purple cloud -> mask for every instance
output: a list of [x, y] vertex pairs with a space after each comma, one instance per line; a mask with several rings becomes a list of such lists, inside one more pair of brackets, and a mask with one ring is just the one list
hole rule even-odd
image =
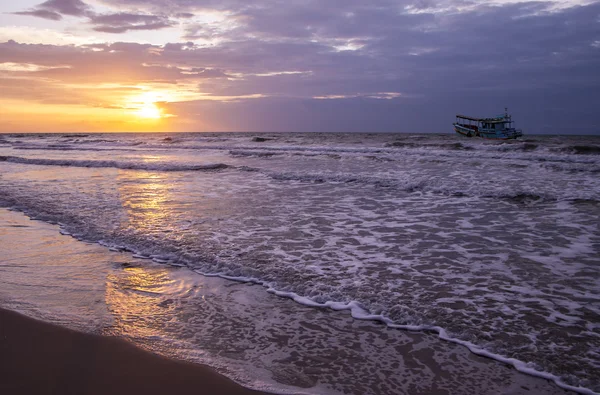
[[49, 0], [37, 6], [37, 8], [44, 9], [56, 12], [64, 15], [79, 16], [84, 16], [90, 11], [90, 7], [87, 4], [80, 0]]
[[62, 15], [79, 16], [86, 16], [91, 12], [91, 8], [87, 4], [80, 0], [49, 0], [38, 5], [29, 11], [14, 12], [15, 14], [22, 15], [28, 15], [53, 20], [58, 20], [62, 19]]
[[117, 13], [113, 14], [95, 15], [90, 18], [91, 23], [96, 25], [93, 29], [100, 32], [113, 33], [122, 33], [131, 30], [155, 30], [175, 26], [174, 22], [170, 21], [167, 17], [155, 15], [136, 14], [124, 13]]
[[35, 10], [27, 11], [16, 12], [13, 14], [21, 15], [25, 15], [37, 17], [45, 19], [54, 20], [60, 20], [62, 19], [62, 15], [56, 12], [43, 9], [39, 9]]
[[183, 12], [181, 13], [177, 13], [173, 16], [177, 18], [182, 18], [186, 19], [193, 18], [195, 15], [193, 13]]
[[[174, 26], [176, 22], [170, 21], [168, 17], [162, 15], [138, 14], [124, 12], [108, 14], [96, 14], [89, 5], [80, 0], [49, 0], [36, 6], [32, 10], [17, 12], [14, 14], [33, 16], [53, 20], [61, 20], [63, 15], [67, 15], [83, 17], [88, 17], [91, 24], [94, 25], [93, 30], [101, 32], [112, 33], [122, 33], [131, 30], [155, 30], [164, 28]], [[177, 13], [176, 16], [180, 18], [190, 18], [194, 16], [190, 13]]]
[[217, 78], [225, 78], [230, 77], [222, 70], [215, 69], [199, 68], [194, 68], [188, 71], [183, 71], [183, 75], [184, 74], [198, 78], [210, 78], [212, 79]]
[[[264, 99], [239, 100], [235, 105], [203, 101], [173, 104], [169, 112], [181, 116], [212, 112], [223, 116], [234, 107], [239, 108], [239, 126], [232, 115], [230, 129], [236, 129], [248, 120], [248, 128], [265, 130], [301, 128], [305, 129], [350, 130], [371, 127], [379, 131], [391, 131], [397, 124], [412, 130], [443, 131], [454, 112], [493, 114], [506, 105], [516, 109], [515, 116], [527, 130], [542, 124], [544, 133], [559, 130], [563, 119], [569, 119], [573, 132], [598, 124], [595, 113], [600, 106], [600, 48], [598, 44], [600, 3], [549, 10], [550, 2], [510, 3], [494, 6], [461, 0], [429, 1], [375, 0], [370, 3], [357, 0], [292, 0], [275, 4], [261, 0], [249, 2], [237, 0], [169, 0], [167, 8], [164, 0], [102, 0], [106, 4], [125, 11], [116, 14], [87, 15], [93, 29], [115, 33], [173, 26], [175, 19], [181, 28], [184, 41], [161, 45], [143, 45], [132, 43], [103, 44], [81, 48], [19, 46], [18, 51], [8, 45], [0, 47], [0, 62], [68, 65], [72, 67], [38, 71], [37, 75], [64, 82], [98, 82], [103, 79], [113, 83], [161, 82], [184, 85], [213, 97], [244, 97], [261, 95]], [[195, 18], [174, 19], [179, 13], [215, 12], [215, 22], [200, 22]], [[498, 21], [503, 29], [489, 29], [489, 21]], [[261, 123], [261, 119], [272, 121], [271, 126]], [[304, 120], [293, 121], [300, 112]]]

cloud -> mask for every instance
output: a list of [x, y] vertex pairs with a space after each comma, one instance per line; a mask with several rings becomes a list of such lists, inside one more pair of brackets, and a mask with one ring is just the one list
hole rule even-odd
[[[176, 48], [185, 48], [185, 44], [168, 46], [171, 50], [165, 50], [165, 47], [134, 43], [93, 44], [82, 46], [70, 46], [21, 44], [12, 41], [0, 44], [0, 77], [4, 71], [5, 76], [13, 78], [26, 71], [28, 78], [49, 81], [58, 86], [72, 84], [95, 86], [99, 84], [115, 84], [121, 86], [141, 84], [170, 84], [177, 88], [194, 81], [222, 80], [232, 77], [223, 69], [209, 66], [202, 56], [195, 54], [185, 55], [190, 50], [172, 49]], [[31, 90], [31, 97], [35, 99], [35, 93]]]
[[207, 78], [211, 79], [220, 78], [226, 78], [231, 77], [222, 70], [203, 68], [192, 68], [188, 70], [178, 68], [179, 71], [184, 75], [197, 78]]
[[[181, 121], [213, 110], [212, 124], [234, 131], [244, 125], [244, 118], [236, 116], [226, 122], [227, 112], [234, 109], [248, 119], [247, 128], [277, 130], [303, 129], [356, 130], [370, 126], [376, 131], [393, 131], [396, 124], [412, 130], [443, 131], [453, 113], [495, 114], [506, 106], [521, 108], [523, 113], [514, 115], [528, 126], [544, 125], [544, 131], [557, 130], [566, 113], [574, 129], [598, 124], [594, 112], [600, 105], [600, 46], [599, 1], [586, 5], [563, 1], [497, 1], [493, 3], [476, 0], [403, 1], [379, 0], [368, 3], [357, 0], [291, 0], [284, 2], [207, 1], [170, 0], [167, 7], [164, 1], [104, 0], [114, 13], [85, 15], [92, 30], [116, 33], [179, 26], [183, 41], [156, 45], [132, 43], [96, 44], [84, 46], [33, 46], [0, 44], [0, 62], [44, 66], [29, 74], [59, 84], [110, 84], [159, 86], [186, 93], [184, 101], [164, 104]], [[200, 96], [217, 101], [196, 100]]]
[[84, 16], [90, 11], [90, 7], [85, 3], [80, 0], [49, 0], [37, 6], [37, 8], [50, 10], [64, 15], [79, 16]]
[[42, 9], [36, 9], [36, 10], [17, 12], [13, 13], [19, 15], [26, 15], [33, 16], [45, 19], [54, 20], [58, 20], [62, 19], [62, 15], [56, 12], [48, 10]]
[[183, 12], [182, 13], [178, 13], [174, 14], [174, 17], [179, 18], [193, 18], [194, 16], [194, 14], [193, 13]]
[[93, 37], [81, 35], [76, 35], [72, 33], [61, 32], [53, 29], [22, 26], [6, 26], [4, 27], [0, 27], [0, 43], [12, 40], [18, 42], [28, 44], [70, 45], [83, 45], [92, 43], [98, 41]]
[[91, 9], [88, 5], [80, 0], [49, 0], [38, 5], [29, 11], [15, 12], [15, 14], [24, 15], [28, 15], [53, 20], [61, 20], [63, 15], [78, 16], [85, 16], [90, 13]]
[[120, 13], [116, 13], [114, 14], [95, 15], [90, 18], [91, 23], [96, 26], [92, 29], [96, 31], [110, 33], [122, 33], [131, 30], [155, 30], [175, 26], [174, 22], [170, 21], [167, 17], [155, 15]]
[[[49, 0], [36, 6], [32, 10], [17, 12], [14, 14], [27, 15], [53, 20], [60, 20], [65, 15], [81, 17], [87, 17], [94, 30], [99, 32], [112, 33], [123, 33], [132, 30], [155, 30], [164, 28], [174, 26], [175, 22], [171, 21], [167, 16], [161, 15], [144, 14], [123, 12], [102, 14], [98, 14], [87, 4], [80, 0]], [[187, 18], [194, 17], [192, 13], [177, 13], [179, 18]]]

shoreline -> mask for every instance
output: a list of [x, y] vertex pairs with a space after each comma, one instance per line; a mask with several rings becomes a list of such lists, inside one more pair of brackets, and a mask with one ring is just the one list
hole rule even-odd
[[0, 393], [11, 394], [128, 394], [182, 394], [194, 393], [244, 395], [268, 394], [246, 388], [206, 366], [167, 358], [141, 349], [119, 338], [84, 333], [37, 320], [0, 307]]
[[[352, 314], [352, 309], [346, 314], [336, 313], [340, 306], [320, 306], [316, 309], [302, 304], [286, 295], [274, 295], [261, 288], [259, 292], [250, 292], [250, 287], [239, 291], [252, 308], [264, 304], [268, 305], [268, 316], [292, 317], [282, 325], [290, 331], [282, 331], [272, 326], [285, 339], [285, 344], [277, 343], [277, 336], [270, 339], [269, 346], [274, 345], [290, 355], [287, 359], [274, 360], [267, 370], [276, 383], [288, 388], [281, 393], [319, 393], [316, 384], [337, 385], [339, 371], [330, 368], [352, 369], [356, 375], [367, 361], [339, 345], [352, 344], [357, 335], [367, 340], [360, 348], [372, 343], [378, 354], [390, 349], [402, 354], [399, 359], [384, 359], [375, 361], [380, 371], [387, 363], [388, 374], [394, 374], [402, 384], [397, 390], [404, 393], [446, 394], [445, 389], [466, 390], [510, 391], [514, 394], [545, 393], [552, 394], [568, 394], [570, 389], [562, 388], [549, 378], [519, 371], [511, 364], [474, 352], [464, 345], [441, 338], [438, 334], [400, 330], [380, 320], [365, 320]], [[147, 351], [119, 336], [107, 336], [88, 334], [26, 316], [0, 306], [0, 393], [66, 393], [89, 394], [113, 392], [118, 393], [175, 393], [194, 391], [199, 387], [211, 394], [267, 394], [243, 387], [199, 361], [189, 362], [157, 355], [154, 348]], [[90, 271], [80, 272], [78, 268], [94, 269], [94, 261], [100, 257], [82, 255], [82, 251], [105, 247], [87, 245], [74, 237], [56, 233], [57, 226], [38, 220], [33, 221], [34, 226], [29, 226], [31, 218], [18, 210], [13, 217], [8, 210], [10, 231], [6, 235], [15, 233], [15, 239], [44, 240], [43, 246], [29, 246], [26, 252], [35, 251], [56, 259], [56, 254], [48, 250], [47, 241], [60, 239], [65, 244], [56, 244], [75, 279], [83, 278], [82, 274], [89, 276]], [[293, 334], [301, 336], [311, 326], [317, 332], [340, 335], [338, 344], [317, 343], [322, 346], [317, 349], [295, 342], [287, 343]], [[98, 262], [111, 274], [113, 284], [121, 284], [113, 274], [131, 272], [148, 275], [152, 272], [126, 259], [126, 265], [110, 258], [111, 266], [107, 267], [103, 261]], [[114, 317], [121, 317], [137, 312], [129, 309], [120, 310], [114, 303], [121, 300], [129, 307], [136, 307], [135, 301], [130, 305], [121, 293], [116, 299], [106, 293], [106, 284], [102, 281], [101, 294], [113, 308]], [[40, 279], [40, 285], [54, 282], [44, 268], [45, 259], [37, 257], [29, 264], [26, 258], [22, 263], [42, 270], [44, 276], [27, 282], [27, 294], [31, 296], [30, 286]], [[208, 277], [195, 284], [185, 283], [187, 289], [226, 289], [218, 281], [225, 280]], [[220, 329], [240, 325], [236, 320], [212, 327], [208, 332], [216, 331], [221, 338], [228, 335]], [[412, 384], [429, 379], [426, 392], [417, 391]], [[241, 289], [243, 283], [237, 282], [226, 287], [236, 301], [235, 289]], [[215, 341], [214, 337], [200, 336], [199, 350], [209, 346], [206, 340]], [[111, 378], [110, 382], [100, 382], [113, 387], [94, 388], [95, 382], [104, 377]], [[360, 393], [363, 383], [357, 381], [348, 385], [354, 393]], [[87, 282], [81, 289], [85, 289], [86, 296], [94, 300], [89, 294], [96, 288]], [[214, 302], [215, 293], [202, 291], [201, 295]], [[132, 362], [112, 361], [123, 354]], [[450, 373], [462, 378], [460, 383], [447, 378]], [[263, 390], [279, 392], [280, 388], [258, 386]], [[126, 288], [137, 287], [141, 284], [127, 282], [122, 284]], [[99, 348], [106, 351], [99, 357], [91, 353]], [[21, 358], [15, 368], [10, 355]], [[7, 328], [11, 329], [12, 342], [6, 338]], [[163, 307], [160, 297], [151, 305]], [[72, 298], [66, 294], [56, 301], [62, 306], [64, 297]], [[386, 345], [384, 350], [376, 346], [383, 341]], [[445, 357], [440, 360], [432, 357], [437, 353]], [[37, 361], [40, 352], [45, 361]], [[130, 365], [135, 365], [135, 371], [129, 372]], [[39, 383], [29, 383], [34, 376]], [[352, 332], [351, 336], [341, 336], [347, 332]], [[11, 380], [5, 383], [4, 374]], [[201, 306], [195, 312], [202, 314]], [[252, 382], [242, 381], [252, 387]], [[22, 274], [22, 267], [15, 273]], [[100, 272], [100, 279], [107, 275]], [[252, 316], [259, 316], [257, 309]], [[397, 356], [393, 351], [388, 357]], [[291, 386], [297, 391], [289, 392]], [[327, 360], [327, 367], [321, 363]]]
[[[489, 351], [475, 344], [449, 336], [443, 327], [436, 327], [396, 324], [385, 316], [372, 314], [363, 310], [355, 301], [347, 303], [329, 301], [324, 303], [318, 303], [294, 293], [281, 291], [271, 288], [269, 284], [250, 278], [228, 276], [202, 272], [197, 270], [191, 270], [196, 274], [207, 277], [214, 277], [242, 284], [252, 284], [261, 287], [268, 293], [284, 299], [288, 299], [298, 304], [306, 307], [331, 309], [333, 311], [348, 311], [353, 319], [378, 323], [393, 329], [421, 333], [432, 333], [441, 341], [455, 344], [465, 348], [471, 353], [514, 369], [520, 373], [532, 378], [546, 380], [562, 390], [582, 395], [599, 395], [590, 388], [573, 386], [563, 382], [560, 378], [554, 374], [528, 367], [528, 363], [518, 359], [506, 357]], [[59, 227], [60, 234], [71, 238], [76, 241], [97, 244], [108, 249], [117, 248], [121, 252], [126, 252], [137, 258], [148, 260], [157, 263], [162, 263], [137, 251], [113, 246], [107, 243], [79, 238], [64, 230], [62, 226], [33, 217], [27, 213], [17, 210], [21, 214], [25, 215], [29, 220], [38, 221]], [[193, 365], [204, 366], [210, 371], [210, 367], [197, 363], [182, 361]], [[149, 353], [155, 356], [160, 354]], [[132, 344], [135, 349], [139, 347]]]

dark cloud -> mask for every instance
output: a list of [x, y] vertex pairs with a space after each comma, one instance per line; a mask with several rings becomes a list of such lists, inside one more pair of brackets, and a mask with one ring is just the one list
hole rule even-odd
[[27, 11], [17, 12], [14, 14], [27, 15], [54, 20], [61, 20], [62, 15], [79, 16], [86, 16], [91, 12], [91, 8], [85, 3], [80, 0], [49, 0], [38, 5], [34, 9]]
[[[214, 124], [235, 108], [238, 115], [228, 118], [228, 130], [239, 128], [247, 119], [247, 130], [355, 130], [369, 128], [378, 131], [391, 131], [398, 127], [418, 131], [445, 131], [454, 113], [465, 112], [477, 115], [495, 114], [508, 105], [525, 128], [539, 132], [561, 131], [567, 118], [572, 130], [584, 130], [598, 123], [594, 114], [600, 103], [600, 3], [556, 9], [553, 2], [527, 2], [489, 5], [482, 1], [448, 0], [378, 0], [370, 2], [356, 0], [304, 1], [178, 0], [103, 0], [105, 4], [122, 10], [117, 14], [87, 16], [96, 30], [118, 33], [139, 29], [156, 29], [180, 24], [184, 42], [156, 46], [120, 43], [91, 46], [68, 51], [60, 47], [12, 50], [0, 49], [0, 61], [54, 62], [74, 67], [41, 71], [40, 74], [64, 81], [85, 79], [86, 72], [115, 81], [161, 81], [175, 84], [196, 80], [199, 91], [226, 97], [262, 95], [267, 98], [225, 103], [200, 101], [170, 105], [169, 113], [180, 115], [178, 119], [214, 111]], [[198, 16], [207, 11], [215, 12], [222, 17], [215, 22], [201, 22]], [[384, 92], [401, 93], [400, 97], [389, 100], [375, 99], [379, 97], [394, 98]], [[329, 97], [334, 99], [318, 100], [313, 97]]]
[[[34, 16], [47, 19], [56, 20], [61, 20], [63, 15], [68, 15], [89, 18], [89, 23], [93, 25], [93, 30], [101, 32], [112, 33], [122, 33], [132, 30], [156, 30], [169, 27], [174, 26], [175, 22], [171, 21], [167, 16], [161, 15], [131, 13], [123, 12], [107, 14], [98, 14], [87, 4], [80, 0], [49, 0], [38, 5], [33, 10], [17, 12], [14, 14]], [[193, 17], [193, 14], [187, 13], [178, 13], [179, 18], [188, 18]]]
[[90, 11], [90, 7], [87, 4], [80, 0], [49, 0], [37, 6], [37, 8], [44, 9], [56, 12], [65, 15], [80, 16], [84, 16]]

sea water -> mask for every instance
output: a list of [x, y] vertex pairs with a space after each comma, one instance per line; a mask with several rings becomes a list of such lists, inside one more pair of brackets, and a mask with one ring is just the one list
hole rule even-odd
[[[463, 138], [451, 135], [362, 134], [293, 134], [200, 133], [196, 134], [0, 134], [0, 205], [60, 227], [61, 232], [113, 251], [129, 251], [150, 264], [185, 268], [195, 273], [261, 285], [264, 293], [286, 296], [317, 311], [319, 307], [350, 310], [354, 318], [380, 321], [387, 330], [395, 328], [426, 332], [463, 345], [478, 354], [490, 356], [529, 373], [551, 378], [561, 386], [600, 391], [600, 136], [527, 136], [523, 140], [502, 142]], [[183, 290], [164, 303], [182, 306], [182, 301], [202, 297]], [[163, 287], [161, 278], [136, 279], [149, 288]], [[153, 310], [141, 308], [135, 318], [157, 319]], [[171, 330], [181, 338], [190, 330], [181, 323]], [[187, 322], [194, 322], [193, 311], [186, 311]], [[229, 302], [243, 298], [243, 290]], [[117, 297], [112, 309], [120, 311]], [[126, 313], [117, 315], [127, 322]]]

